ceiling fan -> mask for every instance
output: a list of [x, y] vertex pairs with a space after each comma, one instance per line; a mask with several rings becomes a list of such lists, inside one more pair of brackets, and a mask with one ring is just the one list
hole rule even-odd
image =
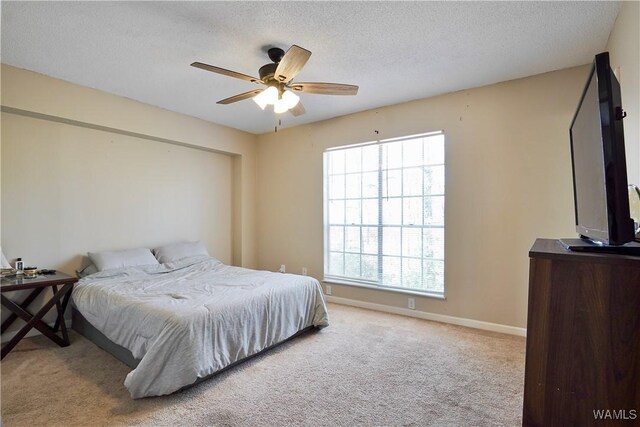
[[217, 104], [229, 104], [251, 98], [264, 110], [267, 105], [274, 105], [274, 113], [281, 113], [289, 111], [296, 117], [306, 112], [295, 92], [329, 95], [357, 95], [358, 86], [345, 84], [312, 82], [293, 82], [293, 78], [298, 74], [311, 56], [311, 52], [296, 45], [292, 45], [285, 53], [282, 49], [274, 47], [268, 50], [268, 55], [272, 62], [262, 66], [259, 70], [259, 78], [199, 62], [193, 62], [190, 66], [266, 86], [266, 89], [257, 89], [246, 92], [218, 101]]

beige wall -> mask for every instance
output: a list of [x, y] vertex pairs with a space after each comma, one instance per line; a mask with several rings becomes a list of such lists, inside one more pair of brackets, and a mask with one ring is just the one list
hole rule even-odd
[[[296, 273], [306, 266], [311, 276], [321, 279], [323, 274], [323, 215], [322, 152], [329, 147], [444, 129], [446, 137], [446, 301], [417, 297], [416, 310], [520, 327], [525, 327], [528, 283], [528, 250], [536, 237], [575, 236], [568, 129], [589, 69], [585, 66], [364, 112], [260, 136], [258, 142], [258, 248], [260, 268], [273, 270], [286, 263], [288, 271]], [[333, 296], [401, 307], [407, 307], [407, 296], [402, 294], [345, 286], [333, 285]]]
[[[2, 108], [5, 116], [26, 116], [34, 123], [44, 122], [55, 123], [54, 129], [62, 129], [66, 132], [82, 133], [76, 138], [111, 138], [118, 143], [126, 144], [130, 141], [144, 140], [151, 150], [170, 150], [181, 151], [198, 149], [194, 152], [213, 158], [208, 152], [215, 152], [231, 157], [231, 202], [233, 206], [231, 222], [231, 261], [235, 264], [250, 267], [256, 267], [255, 204], [256, 139], [254, 135], [179, 114], [99, 91], [2, 64]], [[5, 216], [13, 208], [5, 206], [8, 201], [2, 192], [3, 230], [13, 227]], [[81, 253], [90, 248], [78, 247], [76, 252]], [[3, 163], [12, 163], [12, 158], [3, 158]], [[118, 241], [112, 240], [112, 246], [121, 246]], [[110, 246], [108, 239], [99, 245]], [[54, 176], [47, 179], [60, 180], [61, 176]], [[60, 228], [59, 233], [65, 234], [68, 230]], [[15, 255], [7, 252], [8, 257]], [[10, 184], [3, 182], [3, 187]]]
[[150, 248], [181, 239], [203, 239], [212, 255], [226, 263], [232, 263], [231, 223], [232, 211], [232, 161], [231, 156], [90, 129], [2, 112], [2, 197], [3, 201], [2, 248], [9, 258], [22, 257], [26, 264], [59, 269], [72, 274], [86, 252], [144, 246]]
[[606, 50], [610, 52], [610, 60], [612, 68], [618, 68], [619, 73], [618, 77], [621, 85], [623, 107], [628, 115], [624, 121], [625, 141], [628, 169], [628, 181], [640, 186], [640, 1], [624, 1], [607, 44]]

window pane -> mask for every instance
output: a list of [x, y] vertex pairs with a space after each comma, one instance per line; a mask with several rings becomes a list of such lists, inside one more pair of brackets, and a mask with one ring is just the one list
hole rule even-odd
[[357, 148], [349, 149], [345, 150], [345, 168], [346, 172], [361, 172], [361, 148]]
[[398, 168], [402, 167], [402, 143], [387, 143], [382, 146], [383, 157], [382, 160], [382, 169], [387, 169]]
[[358, 278], [360, 275], [360, 255], [354, 254], [345, 253], [345, 276]]
[[383, 256], [383, 285], [386, 286], [396, 286], [396, 287], [401, 285], [401, 258], [397, 257], [393, 257]]
[[445, 179], [444, 166], [432, 166], [424, 168], [424, 194], [445, 194]]
[[410, 168], [403, 170], [403, 181], [402, 188], [404, 196], [415, 196], [423, 194], [423, 168]]
[[362, 236], [363, 243], [362, 252], [369, 254], [378, 254], [378, 227], [363, 227], [362, 230], [363, 235]]
[[444, 135], [438, 135], [436, 136], [428, 137], [424, 138], [424, 164], [444, 164]]
[[404, 228], [402, 232], [402, 255], [412, 257], [422, 257], [422, 228]]
[[361, 224], [361, 200], [346, 200], [346, 224]]
[[422, 263], [421, 259], [403, 258], [402, 261], [403, 265], [402, 270], [402, 287], [415, 288], [422, 289]]
[[423, 260], [424, 289], [439, 292], [443, 292], [444, 288], [444, 263], [441, 261]]
[[361, 257], [362, 269], [362, 278], [369, 280], [376, 281], [378, 280], [378, 256], [364, 255]]
[[345, 170], [344, 171], [345, 165], [345, 154], [343, 150], [333, 151], [328, 153], [329, 165], [329, 174], [343, 174]]
[[329, 274], [343, 276], [344, 274], [344, 266], [343, 253], [330, 252], [329, 261]]
[[382, 197], [402, 196], [402, 170], [393, 170], [389, 171], [382, 172]]
[[347, 174], [346, 177], [346, 198], [361, 198], [361, 174]]
[[409, 197], [407, 198], [403, 198], [403, 225], [422, 225], [423, 211], [423, 197]]
[[425, 228], [423, 234], [423, 252], [425, 258], [431, 258], [444, 259], [444, 228]]
[[344, 200], [330, 200], [329, 203], [329, 224], [344, 224], [345, 218], [345, 204]]
[[349, 227], [345, 227], [345, 251], [352, 252], [360, 252], [360, 227], [351, 227], [347, 226]]
[[383, 227], [383, 244], [382, 253], [385, 255], [401, 255], [401, 229], [398, 227]]
[[370, 172], [368, 173], [362, 173], [362, 197], [366, 198], [369, 197], [378, 198], [378, 172]]
[[444, 286], [445, 142], [442, 133], [426, 136], [419, 136], [399, 141], [340, 149], [325, 153], [325, 176], [327, 176], [324, 205], [328, 217], [327, 244], [325, 255], [327, 273], [359, 281], [387, 286], [443, 293]]
[[370, 225], [378, 225], [378, 199], [362, 199], [362, 223]]
[[330, 251], [344, 251], [344, 227], [340, 226], [331, 226], [330, 229], [329, 239]]
[[397, 225], [401, 224], [402, 218], [402, 198], [392, 198], [386, 199], [386, 198], [382, 200], [383, 224], [392, 224]]
[[417, 139], [409, 140], [403, 142], [403, 167], [414, 166], [421, 166], [423, 160], [422, 156], [423, 144], [422, 138]]
[[379, 166], [379, 145], [371, 145], [373, 146], [362, 147], [362, 171], [377, 171]]
[[329, 186], [330, 186], [329, 191], [329, 199], [343, 199], [345, 194], [345, 180], [344, 175], [333, 175], [335, 176], [330, 176], [329, 181], [330, 181]]
[[444, 225], [444, 196], [431, 196], [424, 198], [424, 221], [425, 225]]

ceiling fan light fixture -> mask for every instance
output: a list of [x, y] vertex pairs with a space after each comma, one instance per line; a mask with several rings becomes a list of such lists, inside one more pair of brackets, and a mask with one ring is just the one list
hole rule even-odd
[[298, 95], [297, 95], [291, 91], [288, 90], [283, 93], [282, 97], [282, 101], [286, 103], [287, 109], [291, 109], [297, 105], [300, 99]]
[[266, 89], [254, 97], [253, 98], [254, 102], [263, 110], [269, 105], [275, 104], [278, 100], [278, 90], [275, 86], [271, 86]]
[[298, 103], [300, 99], [297, 95], [290, 91], [287, 90], [283, 92], [282, 97], [275, 102], [274, 107], [274, 112], [279, 114], [287, 111], [295, 107]]
[[286, 112], [288, 109], [285, 104], [282, 100], [280, 100], [274, 104], [274, 113], [279, 114]]

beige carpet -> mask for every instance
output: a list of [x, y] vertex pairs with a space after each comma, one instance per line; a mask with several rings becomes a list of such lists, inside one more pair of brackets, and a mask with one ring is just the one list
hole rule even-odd
[[525, 342], [523, 338], [481, 331], [332, 304], [330, 308], [330, 326], [322, 331], [309, 333], [207, 381], [171, 396], [131, 400], [123, 384], [128, 368], [81, 336], [73, 333], [71, 346], [62, 349], [41, 336], [24, 340], [1, 362], [2, 402], [2, 424], [6, 427], [16, 426], [127, 425], [264, 426], [304, 425], [309, 426], [515, 426], [521, 423]]

